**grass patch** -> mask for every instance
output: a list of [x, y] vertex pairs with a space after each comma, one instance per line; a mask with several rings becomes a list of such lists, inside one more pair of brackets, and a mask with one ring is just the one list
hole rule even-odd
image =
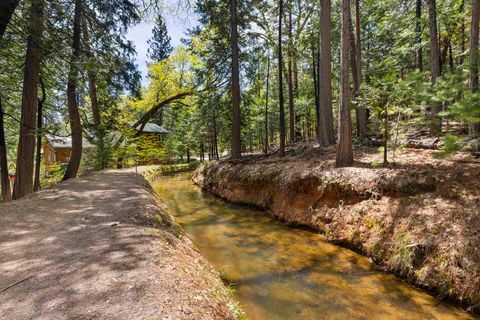
[[394, 252], [393, 256], [389, 260], [390, 268], [397, 271], [401, 274], [405, 275], [409, 275], [413, 269], [414, 253], [410, 245], [412, 238], [409, 232], [405, 231], [398, 236], [395, 241], [394, 248]]
[[179, 172], [192, 170], [198, 167], [199, 163], [196, 161], [186, 164], [161, 165], [160, 165], [148, 169], [143, 172], [143, 175], [145, 179], [149, 182], [151, 182], [160, 176], [174, 173]]

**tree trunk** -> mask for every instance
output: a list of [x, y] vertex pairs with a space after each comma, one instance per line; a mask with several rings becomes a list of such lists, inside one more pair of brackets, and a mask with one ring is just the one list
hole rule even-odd
[[[435, 84], [437, 79], [440, 75], [440, 54], [438, 36], [436, 16], [436, 0], [428, 0], [429, 10], [430, 43], [431, 59], [431, 82], [433, 86]], [[442, 109], [441, 104], [432, 101], [430, 114], [431, 120], [431, 124], [430, 131], [432, 135], [439, 135], [441, 132], [441, 125], [442, 127], [441, 118], [437, 115]]]
[[320, 113], [319, 131], [321, 134], [321, 138], [319, 142], [323, 145], [330, 145], [335, 143], [333, 120], [332, 100], [331, 67], [331, 35], [332, 31], [331, 0], [321, 0], [320, 3], [321, 8], [320, 17], [320, 56], [321, 58], [319, 64], [319, 91]]
[[2, 105], [1, 100], [1, 95], [0, 97], [0, 179], [1, 193], [3, 201], [7, 202], [12, 200], [12, 196], [10, 187], [7, 158], [7, 153], [5, 140], [4, 129], [4, 117]]
[[[479, 29], [480, 7], [480, 0], [473, 0], [472, 7], [471, 35], [470, 42], [470, 74], [469, 81], [470, 91], [474, 93], [478, 92], [479, 86], [478, 64], [479, 62]], [[480, 123], [470, 123], [469, 126], [469, 136], [478, 136], [480, 132]]]
[[289, 2], [289, 22], [288, 31], [289, 31], [288, 38], [289, 36], [288, 45], [288, 83], [289, 105], [289, 133], [290, 143], [294, 143], [296, 138], [295, 131], [295, 119], [294, 104], [293, 81], [293, 57], [292, 53], [293, 47], [293, 30], [292, 5], [291, 0]]
[[42, 77], [40, 76], [39, 82], [40, 84], [42, 95], [41, 99], [38, 99], [37, 121], [36, 154], [35, 168], [34, 179], [34, 191], [39, 191], [41, 188], [40, 176], [41, 162], [41, 150], [43, 135], [42, 131], [43, 123], [43, 106], [45, 102], [46, 98], [46, 94], [45, 87]]
[[340, 91], [340, 100], [339, 133], [337, 150], [336, 163], [337, 167], [342, 167], [351, 166], [353, 163], [352, 138], [352, 128], [350, 110], [349, 64], [350, 52], [350, 36], [349, 19], [350, 15], [349, 10], [349, 0], [342, 0], [342, 18], [341, 41], [341, 68]]
[[453, 53], [452, 42], [451, 40], [449, 47], [449, 60], [450, 70], [453, 74], [454, 70], [454, 60]]
[[282, 29], [283, 7], [283, 0], [279, 0], [279, 11], [278, 34], [278, 70], [279, 102], [279, 113], [280, 141], [279, 145], [280, 149], [280, 155], [281, 157], [285, 156], [285, 121], [284, 106], [283, 83], [283, 67], [282, 44]]
[[0, 3], [0, 41], [1, 41], [6, 30], [8, 24], [19, 2], [19, 0], [2, 0]]
[[320, 131], [319, 133], [320, 126], [318, 125], [320, 122], [320, 109], [318, 92], [317, 69], [317, 54], [315, 51], [315, 47], [316, 46], [312, 45], [312, 73], [314, 85], [315, 104], [315, 108], [316, 122], [315, 120], [316, 134], [317, 139], [320, 143]]
[[[459, 55], [460, 63], [458, 64], [462, 64], [464, 61], [464, 55], [466, 47], [466, 43], [465, 26], [465, 20], [462, 16], [461, 28], [461, 54]], [[461, 17], [463, 14], [465, 6], [465, 0], [462, 0], [459, 10], [460, 12]]]
[[[357, 58], [357, 53], [355, 37], [352, 22], [349, 15], [350, 49], [350, 63], [352, 71], [353, 87], [353, 95], [357, 96], [359, 92], [361, 84], [361, 74], [359, 74], [359, 62]], [[364, 108], [357, 106], [355, 109], [356, 120], [357, 134], [358, 137], [366, 137], [367, 133], [366, 126], [366, 113]]]
[[219, 160], [218, 143], [218, 138], [216, 118], [216, 112], [214, 109], [213, 118], [213, 154], [212, 152], [213, 157], [217, 160]]
[[14, 199], [18, 199], [32, 192], [33, 192], [34, 159], [35, 149], [35, 133], [36, 123], [38, 86], [40, 65], [40, 48], [43, 29], [44, 0], [31, 0], [29, 34], [27, 44], [26, 60], [25, 64], [21, 112], [21, 119], [16, 166], [16, 175], [13, 196]]
[[[101, 117], [99, 108], [98, 103], [97, 90], [95, 72], [90, 66], [87, 71], [89, 86], [89, 95], [91, 103], [91, 107], [93, 119], [94, 127], [95, 125], [95, 130], [99, 130], [101, 127]], [[89, 43], [90, 39], [88, 28], [84, 19], [82, 27], [83, 27], [83, 36], [84, 34], [83, 43], [85, 48], [86, 56], [90, 59], [92, 63], [95, 59]]]
[[[361, 48], [361, 32], [360, 9], [360, 5], [359, 0], [355, 0], [355, 44], [354, 48], [356, 61], [355, 60], [356, 75], [356, 79], [354, 83], [356, 83], [355, 90], [355, 95], [358, 95], [361, 86], [362, 78]], [[357, 105], [357, 110], [358, 118], [357, 122], [358, 128], [358, 133], [359, 137], [363, 138], [367, 137], [368, 132], [367, 123], [366, 110], [363, 105]]]
[[239, 56], [237, 28], [237, 0], [230, 0], [230, 13], [231, 41], [232, 63], [232, 115], [233, 113], [232, 122], [231, 153], [231, 159], [237, 159], [241, 158], [241, 139], [240, 116], [240, 97], [239, 62]]
[[81, 32], [82, 0], [75, 0], [74, 24], [73, 29], [72, 57], [71, 58], [67, 86], [67, 101], [72, 139], [72, 148], [71, 157], [66, 171], [63, 180], [65, 180], [76, 177], [79, 169], [82, 155], [82, 129], [80, 119], [76, 94], [78, 79], [78, 64], [80, 56], [80, 51], [81, 43], [80, 36]]
[[422, 42], [422, 23], [421, 18], [422, 4], [422, 0], [416, 0], [416, 18], [415, 22], [416, 22], [415, 30], [417, 39], [416, 38], [416, 43], [417, 47], [415, 51], [415, 68], [422, 72], [423, 70], [423, 63]]
[[383, 153], [384, 157], [383, 164], [385, 166], [387, 166], [388, 162], [388, 144], [389, 132], [388, 127], [389, 129], [388, 116], [388, 103], [384, 103], [384, 143], [383, 147], [384, 147]]
[[265, 155], [269, 154], [268, 153], [268, 149], [269, 145], [268, 140], [268, 113], [269, 93], [269, 89], [270, 69], [270, 55], [268, 55], [267, 60], [268, 58], [267, 65], [267, 72], [266, 89], [266, 93], [265, 114], [264, 123], [265, 131], [264, 152]]

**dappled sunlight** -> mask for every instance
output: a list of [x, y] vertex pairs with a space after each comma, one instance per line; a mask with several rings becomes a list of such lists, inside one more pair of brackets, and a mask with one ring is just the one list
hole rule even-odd
[[[31, 196], [0, 207], [0, 297], [2, 301], [0, 312], [0, 318], [79, 318], [83, 317], [98, 318], [115, 318], [122, 314], [134, 314], [141, 318], [147, 318], [154, 314], [161, 314], [161, 310], [170, 310], [171, 314], [181, 314], [199, 308], [187, 294], [193, 289], [206, 291], [206, 284], [180, 270], [194, 261], [205, 268], [198, 255], [181, 240], [176, 238], [170, 245], [163, 237], [173, 237], [168, 230], [149, 228], [146, 215], [160, 213], [151, 198], [151, 194], [144, 189], [141, 179], [131, 171], [105, 172], [59, 184], [53, 188], [36, 193]], [[222, 312], [221, 299], [213, 303], [209, 293], [204, 293], [206, 299], [201, 305], [210, 305], [201, 309], [210, 312]], [[186, 309], [179, 311], [161, 303], [167, 299], [178, 299], [178, 295], [184, 296], [181, 301]], [[173, 269], [160, 268], [159, 259], [166, 261]], [[198, 279], [213, 276], [207, 269]]]

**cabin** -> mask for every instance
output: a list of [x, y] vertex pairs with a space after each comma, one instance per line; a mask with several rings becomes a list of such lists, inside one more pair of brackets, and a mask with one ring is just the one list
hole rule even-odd
[[[144, 127], [141, 133], [139, 133], [139, 136], [152, 137], [152, 136], [157, 137], [158, 141], [164, 141], [169, 132], [169, 131], [154, 123], [147, 123]], [[134, 122], [130, 122], [127, 124], [131, 127], [132, 127], [136, 124]], [[139, 132], [141, 126], [139, 124], [136, 128], [136, 131]]]
[[[68, 164], [70, 160], [72, 149], [72, 141], [71, 137], [62, 137], [48, 134], [50, 135], [46, 135], [44, 142], [42, 146], [42, 151], [44, 162], [46, 167], [53, 163]], [[82, 145], [83, 149], [91, 149], [95, 146], [89, 142], [84, 138]]]
[[[139, 132], [141, 125], [137, 126], [136, 130], [139, 137], [151, 138], [152, 137], [157, 141], [163, 144], [167, 136], [171, 132], [154, 123], [147, 123], [143, 128], [142, 132]], [[112, 133], [111, 138], [111, 144], [114, 146], [124, 146], [125, 142], [124, 138], [121, 132], [117, 131]], [[133, 128], [136, 122], [129, 122], [128, 125]]]

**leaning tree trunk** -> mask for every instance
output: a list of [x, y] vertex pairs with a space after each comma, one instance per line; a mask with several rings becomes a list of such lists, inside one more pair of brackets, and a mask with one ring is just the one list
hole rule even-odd
[[42, 98], [38, 100], [37, 120], [36, 155], [35, 165], [34, 184], [34, 191], [40, 190], [41, 186], [40, 180], [41, 158], [41, 150], [43, 135], [42, 131], [43, 123], [43, 106], [46, 100], [46, 95], [45, 86], [41, 75], [39, 80], [42, 94]]
[[289, 11], [288, 15], [289, 19], [288, 32], [289, 32], [288, 37], [288, 66], [287, 64], [288, 72], [288, 84], [289, 106], [289, 133], [290, 143], [294, 143], [296, 138], [295, 129], [295, 116], [294, 105], [293, 72], [293, 56], [292, 52], [293, 48], [293, 30], [292, 5], [291, 0], [289, 2]]
[[16, 170], [16, 175], [13, 196], [14, 199], [18, 199], [32, 192], [33, 192], [34, 159], [35, 149], [35, 136], [37, 105], [37, 98], [39, 78], [40, 62], [40, 48], [43, 29], [44, 0], [33, 0], [31, 1], [29, 33], [27, 43], [27, 47], [24, 76], [21, 111], [21, 120], [17, 155]]
[[421, 16], [422, 4], [422, 0], [416, 0], [416, 22], [415, 31], [417, 39], [416, 38], [416, 43], [417, 47], [415, 51], [415, 68], [419, 70], [419, 71], [423, 71], [423, 63], [422, 42], [422, 26]]
[[[478, 64], [479, 62], [479, 36], [480, 0], [473, 0], [472, 7], [471, 35], [470, 44], [470, 76], [469, 80], [470, 90], [473, 94], [474, 93], [478, 92], [479, 86]], [[469, 125], [469, 136], [478, 136], [480, 132], [480, 123], [473, 123]]]
[[79, 169], [82, 155], [82, 130], [76, 96], [78, 78], [78, 64], [80, 56], [81, 39], [81, 30], [82, 0], [75, 0], [74, 24], [73, 29], [72, 57], [71, 58], [67, 86], [67, 102], [69, 113], [71, 133], [72, 135], [72, 151], [70, 160], [66, 171], [63, 180], [65, 180], [76, 177]]
[[19, 2], [19, 0], [2, 0], [0, 3], [0, 41], [2, 39], [8, 24]]
[[241, 148], [240, 107], [240, 91], [239, 68], [239, 52], [238, 45], [237, 22], [237, 0], [230, 0], [230, 11], [231, 43], [232, 63], [231, 61], [232, 73], [232, 86], [231, 90], [232, 94], [232, 126], [231, 149], [231, 159], [237, 159], [241, 158]]
[[[430, 43], [431, 61], [431, 80], [432, 86], [435, 85], [437, 79], [440, 75], [440, 53], [438, 36], [436, 14], [436, 0], [428, 0], [429, 10]], [[441, 119], [438, 115], [442, 108], [441, 104], [437, 102], [432, 102], [431, 105], [430, 115], [431, 121], [430, 133], [433, 135], [438, 135], [441, 133], [442, 125]]]
[[321, 133], [319, 141], [322, 145], [330, 145], [335, 143], [332, 102], [331, 53], [331, 37], [332, 31], [331, 0], [321, 0], [320, 3], [321, 8], [320, 17], [320, 54], [321, 58], [319, 64], [319, 85], [320, 119], [321, 121], [317, 124], [320, 126], [317, 130]]
[[279, 115], [280, 119], [279, 120], [280, 138], [280, 142], [279, 146], [280, 148], [279, 152], [281, 157], [285, 156], [285, 117], [284, 106], [283, 83], [283, 67], [282, 44], [282, 29], [283, 7], [283, 0], [279, 0], [279, 11], [278, 34], [278, 75], [279, 97]]
[[337, 167], [343, 167], [353, 165], [352, 136], [352, 129], [350, 109], [349, 67], [350, 49], [349, 6], [349, 0], [342, 0], [342, 18], [341, 41], [341, 61], [340, 98], [339, 135], [338, 140], [336, 162]]
[[0, 97], [0, 179], [1, 193], [3, 201], [7, 202], [12, 200], [12, 196], [10, 186], [8, 168], [6, 147], [4, 131], [4, 115], [1, 100], [1, 95]]

